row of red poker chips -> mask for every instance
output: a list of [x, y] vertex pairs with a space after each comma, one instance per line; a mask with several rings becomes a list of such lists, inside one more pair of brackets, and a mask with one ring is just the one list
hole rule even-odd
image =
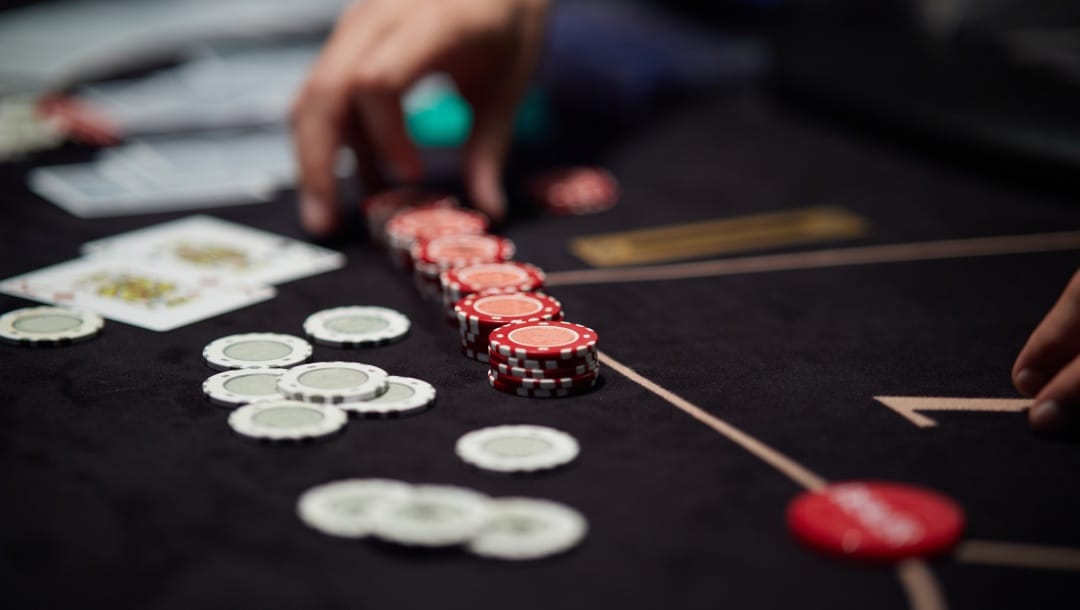
[[562, 304], [555, 299], [541, 293], [523, 292], [470, 295], [460, 300], [454, 307], [455, 317], [461, 338], [463, 351], [467, 356], [487, 363], [489, 334], [493, 331], [507, 324], [547, 321], [561, 321], [563, 317]]
[[489, 384], [496, 390], [527, 397], [555, 397], [577, 395], [590, 391], [595, 385], [599, 376], [598, 336], [595, 330], [582, 325], [563, 321], [530, 321], [526, 322], [514, 322], [495, 328], [489, 333], [488, 354], [489, 370], [488, 374]]
[[615, 206], [621, 197], [619, 183], [610, 172], [596, 167], [583, 166], [553, 170], [536, 177], [529, 182], [527, 188], [529, 193], [547, 212], [557, 215], [579, 215], [603, 212]]
[[[963, 531], [965, 520], [963, 510], [952, 500], [935, 492], [907, 485], [877, 481], [853, 481], [835, 484], [800, 495], [788, 506], [787, 521], [792, 533], [805, 544], [823, 552], [869, 561], [895, 561], [944, 553], [955, 545]], [[500, 391], [521, 396], [545, 398], [577, 395], [589, 391], [600, 374], [595, 332], [579, 325], [569, 325], [585, 333], [563, 349], [551, 335], [541, 349], [532, 350], [533, 345], [516, 345], [508, 340], [492, 349], [478, 343], [480, 334], [462, 331], [466, 353], [490, 364], [488, 384]], [[443, 295], [463, 297], [486, 290], [499, 290], [496, 286], [479, 287], [463, 270], [450, 269], [439, 275]], [[543, 287], [542, 271], [533, 267], [540, 277], [518, 285], [518, 289], [535, 290]], [[476, 276], [506, 274], [505, 268], [477, 270]], [[468, 329], [481, 329], [480, 318], [469, 318]], [[454, 205], [452, 198], [434, 205]], [[530, 266], [525, 263], [513, 263], [520, 270]], [[512, 289], [510, 282], [504, 281], [503, 289]], [[553, 334], [550, 326], [544, 331]]]
[[478, 212], [450, 205], [441, 200], [434, 203], [418, 206], [399, 212], [387, 221], [385, 226], [386, 244], [392, 259], [398, 266], [411, 270], [413, 262], [412, 249], [418, 242], [425, 242], [445, 235], [464, 234], [485, 234], [489, 225], [486, 215]]
[[457, 324], [455, 307], [463, 298], [473, 295], [507, 294], [517, 292], [539, 292], [543, 290], [546, 276], [542, 270], [532, 264], [515, 261], [506, 261], [501, 263], [474, 264], [445, 270], [440, 275], [440, 286], [443, 304], [452, 323]]
[[435, 300], [441, 300], [441, 273], [447, 270], [468, 265], [487, 263], [504, 263], [515, 255], [516, 249], [512, 241], [502, 237], [482, 233], [480, 234], [448, 234], [428, 240], [417, 241], [411, 249], [414, 275], [418, 287], [425, 296]]

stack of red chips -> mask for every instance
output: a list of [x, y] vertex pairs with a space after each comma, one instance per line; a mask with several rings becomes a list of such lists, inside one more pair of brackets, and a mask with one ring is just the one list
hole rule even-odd
[[515, 261], [507, 261], [502, 263], [490, 263], [476, 264], [447, 269], [440, 274], [440, 286], [443, 302], [449, 319], [456, 324], [457, 320], [455, 307], [462, 298], [475, 294], [488, 294], [543, 291], [546, 276], [542, 270], [532, 264]]
[[489, 362], [491, 367], [488, 373], [489, 384], [496, 390], [525, 397], [545, 398], [578, 395], [590, 391], [595, 385], [599, 376], [598, 334], [592, 329], [579, 324], [562, 321], [516, 321], [497, 328], [489, 334]]
[[556, 299], [540, 293], [528, 292], [513, 292], [509, 293], [480, 294], [467, 296], [459, 301], [454, 308], [461, 338], [463, 352], [467, 357], [483, 362], [488, 362], [488, 349], [490, 333], [507, 324], [514, 322], [528, 322], [557, 321], [563, 318], [562, 306]]

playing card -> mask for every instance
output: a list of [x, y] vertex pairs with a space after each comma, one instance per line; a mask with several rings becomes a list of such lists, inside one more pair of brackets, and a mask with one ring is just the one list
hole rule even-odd
[[105, 160], [100, 162], [36, 168], [28, 175], [28, 186], [32, 191], [80, 218], [94, 218], [263, 202], [270, 200], [277, 191], [281, 179], [264, 171], [232, 172], [224, 168], [201, 171], [171, 171], [145, 172], [123, 163]]
[[166, 331], [272, 298], [276, 293], [272, 287], [221, 284], [216, 278], [186, 273], [174, 267], [168, 268], [106, 257], [76, 259], [1, 281], [0, 292], [47, 303], [89, 310], [111, 319], [156, 331]]
[[293, 239], [203, 215], [198, 215], [83, 244], [82, 254], [98, 257], [121, 258], [169, 268], [177, 268], [202, 278], [216, 278], [219, 283], [256, 284], [276, 284], [342, 267], [346, 260], [341, 253]]
[[98, 161], [110, 171], [132, 172], [153, 178], [162, 174], [205, 175], [223, 172], [234, 175], [270, 176], [282, 186], [291, 185], [295, 177], [295, 159], [290, 137], [287, 131], [280, 129], [245, 131], [233, 130], [205, 132], [180, 136], [145, 137], [132, 140], [127, 145], [102, 151]]

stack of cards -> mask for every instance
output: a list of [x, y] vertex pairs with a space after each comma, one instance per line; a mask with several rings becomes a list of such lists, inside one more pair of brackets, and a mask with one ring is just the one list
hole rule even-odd
[[272, 285], [343, 267], [345, 260], [343, 254], [310, 244], [206, 216], [192, 216], [183, 219], [88, 243], [82, 247], [83, 257], [1, 281], [0, 292], [37, 301], [93, 311], [114, 320], [157, 331], [167, 331], [272, 298], [277, 293]]
[[91, 218], [172, 211], [269, 201], [279, 189], [291, 185], [295, 178], [295, 163], [288, 133], [281, 129], [251, 131], [218, 131], [178, 136], [149, 137], [135, 140], [123, 146], [103, 151], [94, 162], [37, 168], [29, 174], [28, 183], [32, 191], [80, 218]]
[[68, 99], [72, 104], [100, 121], [99, 129], [110, 131], [114, 138], [128, 138], [148, 134], [285, 124], [291, 103], [321, 48], [318, 44], [243, 47], [218, 50], [210, 48], [199, 57], [185, 63], [138, 78], [105, 82], [84, 87]]
[[228, 39], [317, 34], [328, 29], [351, 0], [231, 0], [224, 2], [213, 0], [62, 0], [28, 6], [0, 13], [0, 94], [63, 89], [75, 83], [172, 58], [204, 42]]

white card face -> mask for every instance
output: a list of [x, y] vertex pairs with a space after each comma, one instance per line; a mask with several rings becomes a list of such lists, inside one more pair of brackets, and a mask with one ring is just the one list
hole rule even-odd
[[276, 294], [272, 287], [225, 285], [173, 268], [157, 267], [113, 258], [81, 258], [41, 269], [0, 282], [0, 292], [43, 302], [93, 311], [107, 318], [156, 331], [167, 331], [271, 298]]
[[83, 244], [82, 251], [84, 255], [136, 261], [162, 268], [176, 268], [208, 281], [215, 277], [219, 284], [276, 284], [342, 267], [346, 260], [341, 253], [293, 239], [207, 216], [198, 215]]
[[274, 197], [279, 179], [262, 173], [196, 172], [175, 173], [165, 172], [148, 175], [122, 166], [118, 163], [92, 163], [36, 168], [29, 173], [28, 184], [32, 191], [80, 218], [107, 217], [264, 202]]

